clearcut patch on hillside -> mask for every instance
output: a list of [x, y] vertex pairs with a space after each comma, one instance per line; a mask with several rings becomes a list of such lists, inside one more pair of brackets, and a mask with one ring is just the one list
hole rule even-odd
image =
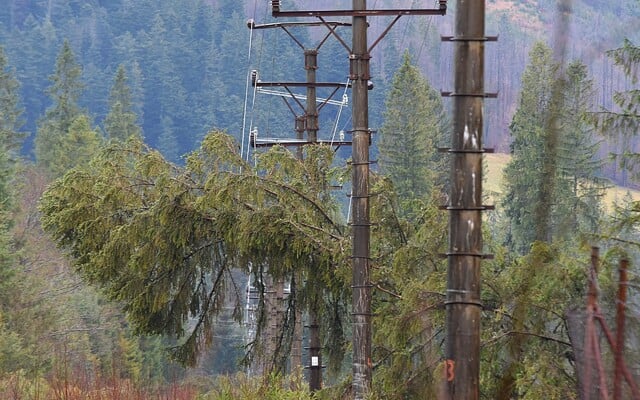
[[490, 0], [487, 4], [487, 12], [499, 14], [502, 13], [506, 14], [509, 19], [514, 22], [514, 25], [519, 26], [524, 29], [539, 32], [544, 28], [544, 24], [540, 17], [541, 14], [539, 8], [540, 7], [537, 0]]

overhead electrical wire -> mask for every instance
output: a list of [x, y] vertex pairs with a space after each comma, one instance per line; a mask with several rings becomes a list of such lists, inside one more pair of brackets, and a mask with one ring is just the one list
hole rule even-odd
[[[248, 85], [252, 80], [253, 69], [250, 61], [254, 43], [253, 38], [253, 32], [254, 28], [251, 24], [249, 27], [250, 31], [249, 52], [247, 74], [247, 85], [245, 91], [245, 98], [243, 116], [242, 141], [241, 148], [241, 158], [248, 161], [251, 147], [251, 134], [254, 130], [253, 122], [254, 123], [257, 86], [253, 85], [254, 87], [252, 94], [251, 109], [247, 113], [247, 107], [249, 95]], [[262, 33], [260, 40], [260, 46], [258, 50], [256, 66], [255, 70], [259, 73], [262, 60], [262, 53], [264, 46], [264, 33]], [[253, 19], [255, 20], [258, 11], [257, 0], [254, 1]], [[248, 127], [249, 135], [247, 135], [247, 114], [251, 115], [250, 116]], [[268, 11], [265, 7], [263, 18], [266, 19]]]
[[[348, 78], [346, 83], [345, 86], [342, 97], [342, 102], [339, 107], [339, 108], [334, 125], [332, 134], [331, 145], [333, 145], [338, 126], [342, 111], [344, 107], [348, 102], [347, 90], [348, 90], [350, 79]], [[342, 141], [342, 138], [339, 139]]]
[[241, 148], [241, 159], [244, 155], [244, 147], [246, 135], [246, 120], [248, 97], [249, 87], [251, 80], [252, 71], [251, 70], [251, 56], [253, 33], [253, 26], [249, 26], [250, 30], [248, 52], [247, 60], [248, 70], [246, 81], [245, 92], [245, 96], [243, 108], [242, 127], [242, 134], [241, 141], [242, 139]]

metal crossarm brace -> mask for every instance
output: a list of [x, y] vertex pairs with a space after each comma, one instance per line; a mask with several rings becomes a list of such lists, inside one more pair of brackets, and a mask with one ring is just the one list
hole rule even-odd
[[414, 15], [445, 15], [447, 10], [447, 0], [439, 0], [437, 8], [417, 9], [390, 9], [368, 10], [311, 10], [283, 11], [280, 7], [280, 1], [275, 0], [271, 2], [272, 6], [272, 16], [277, 17], [317, 17], [328, 16], [333, 17], [340, 16], [363, 17], [383, 16]]

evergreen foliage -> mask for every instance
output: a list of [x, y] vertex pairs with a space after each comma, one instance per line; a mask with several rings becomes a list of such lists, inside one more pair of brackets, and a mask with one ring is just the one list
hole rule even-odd
[[11, 209], [14, 195], [11, 189], [14, 177], [9, 162], [8, 151], [3, 142], [0, 146], [0, 371], [6, 371], [22, 365], [22, 360], [28, 357], [28, 351], [20, 337], [12, 328], [12, 323], [9, 313], [16, 295], [15, 288], [17, 281], [14, 265], [15, 259], [10, 232], [11, 222]]
[[439, 381], [442, 372], [438, 368], [442, 350], [444, 318], [443, 306], [446, 277], [446, 264], [439, 255], [447, 247], [446, 236], [440, 233], [446, 230], [447, 215], [437, 207], [441, 200], [437, 194], [430, 198], [413, 200], [414, 212], [410, 219], [399, 216], [394, 204], [395, 195], [389, 179], [376, 180], [374, 190], [381, 193], [372, 207], [372, 220], [384, 221], [372, 230], [372, 253], [377, 261], [372, 271], [372, 281], [376, 290], [374, 294], [373, 342], [375, 366], [373, 383], [375, 393], [381, 398], [395, 399], [414, 398], [436, 398]]
[[63, 142], [75, 120], [83, 113], [78, 102], [84, 86], [81, 81], [82, 69], [77, 63], [69, 42], [65, 41], [57, 58], [55, 72], [50, 78], [52, 84], [47, 91], [53, 103], [51, 107], [47, 109], [45, 116], [39, 122], [39, 127], [35, 142], [35, 152], [37, 163], [45, 169], [54, 174], [59, 173], [65, 166], [57, 166], [58, 158], [64, 150]]
[[[593, 121], [601, 133], [606, 137], [611, 138], [618, 143], [620, 151], [615, 154], [616, 160], [623, 169], [630, 171], [637, 180], [640, 157], [639, 153], [634, 152], [632, 143], [640, 127], [640, 105], [639, 96], [640, 90], [633, 86], [630, 90], [617, 92], [613, 95], [614, 109], [605, 109], [597, 113], [592, 114]], [[640, 59], [640, 48], [629, 40], [625, 40], [622, 46], [608, 52], [615, 64], [621, 68], [634, 85], [638, 83]]]
[[536, 202], [531, 200], [539, 198], [540, 187], [546, 179], [555, 179], [543, 176], [542, 167], [545, 161], [544, 144], [547, 133], [546, 129], [549, 125], [550, 110], [556, 107], [557, 99], [552, 98], [552, 86], [555, 79], [558, 67], [552, 58], [551, 51], [545, 44], [538, 42], [530, 52], [530, 63], [525, 70], [522, 77], [522, 86], [519, 104], [510, 126], [510, 132], [513, 139], [510, 146], [512, 157], [504, 172], [506, 189], [504, 202], [505, 212], [510, 222], [510, 243], [521, 252], [525, 252], [533, 241], [540, 238], [536, 238], [536, 225], [543, 222], [536, 219], [534, 209]]
[[137, 122], [137, 117], [133, 109], [132, 97], [130, 88], [127, 83], [126, 71], [124, 65], [119, 65], [109, 98], [109, 104], [110, 108], [109, 113], [106, 117], [104, 123], [105, 130], [108, 139], [124, 141], [131, 136], [141, 137], [141, 132]]
[[510, 227], [507, 242], [520, 253], [526, 253], [535, 240], [550, 242], [554, 239], [567, 239], [581, 232], [595, 232], [600, 212], [600, 201], [607, 183], [600, 177], [601, 162], [597, 158], [598, 144], [586, 119], [593, 97], [592, 82], [587, 78], [585, 66], [578, 62], [570, 64], [564, 77], [559, 76], [559, 66], [552, 58], [551, 49], [539, 42], [530, 53], [531, 61], [523, 75], [521, 98], [510, 127], [513, 140], [511, 147], [512, 158], [504, 171], [506, 188], [503, 202]]
[[[304, 163], [280, 147], [260, 156], [257, 171], [240, 158], [232, 138], [217, 132], [200, 141], [212, 127], [228, 130], [239, 139], [246, 72], [255, 67], [266, 81], [304, 80], [301, 50], [280, 32], [271, 36], [254, 33], [252, 68], [244, 68], [249, 33], [245, 23], [246, 1], [181, 0], [39, 1], [9, 0], [0, 10], [0, 41], [17, 68], [12, 68], [0, 47], [0, 370], [0, 397], [46, 398], [58, 395], [60, 386], [82, 370], [93, 377], [144, 385], [182, 376], [184, 371], [166, 364], [161, 347], [173, 347], [175, 357], [191, 365], [207, 346], [229, 347], [228, 317], [240, 318], [245, 276], [251, 266], [254, 282], [266, 282], [268, 275], [288, 279], [301, 272], [300, 290], [288, 299], [283, 325], [290, 329], [295, 311], [318, 302], [327, 365], [338, 375], [347, 345], [351, 278], [348, 229], [328, 188], [335, 177], [347, 173], [332, 169], [332, 151], [319, 146], [307, 149]], [[571, 62], [562, 81], [548, 48], [534, 45], [518, 107], [511, 125], [513, 162], [507, 169], [506, 209], [511, 236], [506, 241], [523, 256], [487, 241], [497, 259], [483, 265], [483, 399], [576, 399], [575, 349], [567, 335], [567, 312], [583, 303], [585, 259], [574, 233], [595, 231], [600, 220], [603, 180], [599, 178], [598, 144], [584, 118], [594, 88], [584, 64]], [[445, 246], [446, 214], [437, 209], [440, 188], [447, 176], [435, 151], [448, 131], [439, 97], [403, 49], [417, 47], [409, 24], [402, 30], [394, 29], [373, 55], [370, 126], [382, 125], [379, 144], [382, 176], [372, 175], [372, 282], [374, 286], [374, 398], [435, 398], [442, 374], [441, 353], [445, 268], [438, 255]], [[486, 108], [488, 131], [498, 145], [508, 142], [499, 133], [510, 112], [530, 37], [526, 27], [516, 27], [512, 15], [532, 8], [525, 4], [487, 16], [504, 30], [493, 60], [498, 67], [487, 71], [500, 86], [499, 113]], [[293, 377], [251, 381], [221, 378], [204, 398], [348, 398], [347, 381], [312, 395]], [[638, 129], [638, 92], [634, 89], [614, 95], [614, 106], [592, 116], [600, 131], [619, 140], [618, 161], [635, 174], [640, 157], [633, 150]], [[105, 291], [109, 299], [79, 280], [42, 232], [34, 203], [50, 180], [33, 168], [15, 164], [24, 131], [35, 132], [38, 121], [35, 149], [37, 164], [58, 178], [40, 203], [46, 227], [72, 256], [82, 276]], [[255, 121], [263, 136], [289, 136], [293, 119], [277, 97], [256, 99]], [[589, 52], [603, 39], [612, 14], [622, 22], [638, 15], [629, 2], [577, 1], [607, 8], [588, 28]], [[616, 216], [605, 239], [633, 244], [638, 242], [639, 205], [630, 200]], [[325, 81], [345, 81], [349, 59], [336, 42], [322, 48], [319, 73]], [[640, 52], [630, 40], [609, 53], [635, 86]], [[449, 69], [451, 61], [429, 37], [429, 57], [416, 57], [423, 69], [432, 73]], [[279, 351], [269, 361], [283, 370], [292, 332], [284, 330]], [[609, 264], [602, 271], [604, 299], [610, 302], [614, 279]], [[637, 337], [628, 342], [626, 355], [637, 370]], [[92, 118], [102, 127], [112, 142], [105, 150]], [[92, 397], [106, 388], [73, 392]], [[594, 20], [589, 7], [574, 14]], [[549, 134], [554, 128], [559, 134], [552, 150]], [[139, 335], [145, 333], [171, 333], [175, 338]], [[142, 144], [142, 127], [148, 143], [163, 155]], [[262, 351], [254, 342], [249, 359]], [[631, 319], [629, 332], [637, 331], [637, 319]], [[132, 325], [119, 312], [124, 305]], [[144, 397], [141, 390], [130, 390], [131, 396]], [[265, 321], [264, 296], [259, 318]], [[547, 23], [536, 12], [534, 23]], [[199, 149], [187, 157], [181, 156], [199, 145]]]
[[561, 238], [568, 238], [575, 232], [596, 233], [603, 214], [602, 201], [609, 182], [602, 177], [603, 161], [598, 158], [600, 143], [595, 136], [595, 130], [588, 120], [589, 112], [591, 112], [595, 93], [592, 80], [588, 77], [587, 67], [579, 61], [574, 61], [567, 66], [563, 84], [563, 111], [560, 117], [561, 127], [558, 149], [558, 170], [559, 174], [556, 205], [552, 218], [557, 226], [556, 230]]
[[9, 156], [14, 158], [18, 156], [25, 135], [20, 130], [23, 122], [22, 117], [24, 109], [20, 106], [19, 89], [19, 84], [15, 77], [15, 72], [9, 68], [8, 61], [3, 47], [0, 45], [0, 144], [4, 149], [10, 153]]
[[[333, 295], [323, 297], [328, 311], [334, 309], [331, 302], [343, 298], [344, 285], [340, 283], [345, 274], [347, 239], [342, 226], [335, 222], [336, 207], [326, 193], [327, 181], [331, 176], [331, 151], [327, 148], [311, 146], [303, 163], [279, 147], [260, 157], [258, 176], [237, 154], [236, 146], [228, 136], [214, 132], [205, 139], [199, 151], [189, 156], [185, 169], [174, 166], [136, 140], [106, 149], [87, 167], [80, 167], [70, 171], [48, 189], [42, 199], [43, 224], [61, 246], [70, 250], [79, 271], [90, 281], [102, 287], [111, 298], [123, 302], [125, 309], [139, 332], [168, 334], [181, 338], [173, 354], [183, 362], [193, 365], [200, 351], [212, 343], [216, 317], [222, 310], [230, 289], [233, 302], [239, 307], [241, 284], [233, 279], [232, 268], [252, 266], [258, 282], [264, 282], [263, 272], [268, 264], [271, 276], [284, 277], [302, 268], [319, 279], [307, 279], [298, 300], [304, 303], [312, 293], [327, 291]], [[328, 335], [342, 335], [342, 331], [333, 329]]]
[[483, 267], [483, 280], [487, 289], [483, 291], [482, 299], [485, 310], [483, 323], [481, 363], [481, 397], [499, 400], [507, 400], [515, 397], [525, 399], [577, 399], [578, 388], [575, 379], [574, 348], [569, 337], [567, 316], [582, 306], [584, 301], [588, 252], [573, 242], [559, 242], [551, 244], [536, 241], [527, 255], [522, 257], [512, 257], [506, 249], [496, 248], [496, 259]]
[[389, 177], [394, 184], [400, 200], [405, 202], [404, 209], [407, 201], [428, 197], [434, 191], [442, 190], [447, 172], [446, 159], [437, 152], [438, 145], [446, 140], [448, 125], [439, 93], [435, 91], [412, 63], [408, 52], [404, 53], [402, 64], [395, 75], [385, 105], [384, 122], [380, 130], [379, 157], [381, 172]]

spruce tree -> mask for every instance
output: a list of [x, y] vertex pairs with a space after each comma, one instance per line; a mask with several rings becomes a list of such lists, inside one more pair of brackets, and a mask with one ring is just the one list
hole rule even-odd
[[[170, 46], [167, 39], [169, 34], [162, 16], [156, 14], [149, 34], [143, 39], [148, 57], [146, 61], [147, 66], [145, 70], [147, 79], [145, 89], [145, 113], [146, 135], [152, 145], [159, 145], [160, 137], [163, 131], [163, 119], [170, 118], [174, 126], [180, 129], [186, 119], [187, 113], [187, 96], [175, 64], [172, 60], [173, 55], [170, 51]], [[179, 149], [177, 153], [183, 153]]]
[[19, 106], [19, 100], [17, 92], [19, 85], [8, 68], [7, 59], [3, 49], [0, 45], [0, 355], [0, 373], [11, 370], [22, 365], [21, 361], [28, 357], [28, 353], [19, 335], [12, 329], [10, 311], [18, 293], [16, 287], [18, 282], [15, 266], [16, 257], [11, 230], [13, 223], [12, 215], [15, 203], [15, 158], [21, 144], [22, 134], [18, 131], [21, 124], [20, 118], [22, 111]]
[[507, 240], [511, 246], [525, 253], [532, 242], [537, 239], [537, 224], [541, 223], [535, 216], [536, 200], [540, 198], [541, 185], [546, 184], [545, 179], [552, 179], [556, 177], [545, 177], [542, 168], [546, 155], [544, 149], [552, 102], [552, 87], [558, 67], [553, 60], [551, 49], [543, 43], [537, 42], [530, 53], [530, 62], [522, 75], [522, 86], [519, 103], [510, 126], [512, 141], [510, 148], [512, 157], [504, 172], [505, 186], [504, 208], [510, 223], [510, 236]]
[[73, 122], [82, 112], [78, 102], [84, 86], [81, 80], [82, 70], [76, 59], [68, 41], [65, 41], [57, 58], [55, 73], [50, 78], [52, 85], [46, 90], [54, 104], [47, 110], [44, 117], [40, 120], [35, 141], [35, 153], [37, 163], [46, 170], [58, 169], [55, 167], [63, 138], [68, 132]]
[[626, 91], [616, 92], [613, 97], [613, 101], [616, 107], [615, 109], [604, 109], [597, 113], [592, 114], [593, 122], [602, 134], [618, 143], [621, 150], [614, 155], [621, 168], [632, 173], [632, 179], [637, 181], [639, 176], [638, 167], [640, 163], [640, 153], [633, 151], [632, 141], [636, 138], [640, 129], [640, 100], [637, 87], [640, 67], [640, 48], [629, 40], [625, 40], [622, 46], [607, 53], [613, 59], [614, 63], [621, 68], [634, 87]]
[[220, 313], [226, 310], [228, 293], [238, 302], [235, 268], [253, 266], [254, 281], [264, 279], [264, 265], [270, 266], [268, 273], [275, 277], [285, 277], [301, 268], [304, 275], [300, 282], [301, 300], [317, 296], [322, 299], [321, 314], [338, 320], [324, 332], [335, 354], [343, 354], [342, 313], [335, 312], [346, 288], [336, 267], [347, 262], [347, 231], [337, 220], [337, 205], [326, 192], [326, 186], [337, 177], [331, 167], [334, 151], [324, 146], [310, 146], [304, 160], [298, 160], [290, 151], [277, 147], [258, 157], [259, 174], [239, 156], [237, 144], [227, 135], [215, 132], [206, 137], [199, 151], [188, 156], [185, 167], [173, 165], [138, 141], [117, 142], [105, 149], [87, 165], [73, 170], [51, 185], [41, 200], [43, 226], [53, 234], [58, 244], [70, 250], [79, 272], [91, 282], [99, 285], [111, 298], [120, 301], [138, 332], [164, 333], [182, 338], [174, 350], [177, 358], [192, 365], [204, 347], [211, 344]]
[[594, 127], [588, 122], [587, 117], [592, 105], [595, 94], [592, 80], [588, 78], [587, 66], [578, 60], [567, 65], [563, 85], [564, 98], [561, 119], [562, 128], [559, 142], [558, 157], [558, 184], [556, 198], [556, 208], [553, 213], [557, 233], [562, 237], [575, 232], [595, 232], [601, 213], [601, 201], [608, 182], [600, 176], [603, 162], [597, 158], [600, 143], [596, 140]]
[[512, 159], [505, 169], [505, 187], [504, 208], [510, 224], [510, 235], [507, 239], [510, 246], [523, 253], [527, 252], [531, 244], [536, 240], [550, 242], [556, 239], [568, 239], [581, 232], [595, 231], [600, 213], [600, 199], [604, 193], [605, 183], [599, 176], [601, 163], [597, 160], [598, 145], [593, 136], [593, 130], [587, 123], [586, 116], [594, 95], [593, 86], [587, 75], [586, 67], [581, 62], [573, 62], [567, 68], [563, 76], [559, 76], [559, 65], [553, 60], [551, 49], [543, 43], [537, 43], [531, 51], [530, 62], [523, 75], [519, 106], [510, 125], [510, 132], [513, 138], [511, 146]]
[[161, 119], [161, 132], [158, 138], [158, 148], [166, 159], [169, 161], [174, 162], [178, 161], [180, 154], [178, 148], [178, 141], [176, 136], [174, 130], [173, 122], [171, 118], [167, 116], [163, 116]]
[[447, 127], [446, 118], [440, 96], [428, 83], [416, 66], [412, 64], [409, 54], [405, 52], [402, 64], [394, 76], [391, 89], [386, 100], [386, 108], [384, 114], [384, 122], [380, 130], [379, 157], [381, 172], [385, 174], [392, 180], [401, 202], [424, 197], [443, 184], [447, 176], [444, 157], [440, 156], [437, 151], [438, 144], [444, 142]]
[[105, 119], [104, 126], [108, 139], [124, 141], [131, 136], [141, 136], [140, 127], [136, 123], [137, 117], [133, 110], [131, 91], [127, 83], [127, 78], [124, 66], [120, 65], [117, 71], [114, 83], [111, 90], [109, 98], [109, 113]]
[[22, 124], [22, 118], [23, 109], [20, 105], [20, 101], [18, 92], [19, 88], [19, 83], [15, 78], [13, 73], [8, 66], [8, 61], [5, 55], [3, 47], [0, 45], [0, 144], [7, 153], [8, 158], [15, 157], [21, 146], [25, 134], [19, 131]]
[[63, 137], [56, 149], [60, 151], [58, 155], [56, 164], [54, 166], [53, 172], [57, 175], [61, 175], [69, 169], [87, 163], [97, 153], [102, 142], [102, 138], [98, 132], [91, 127], [90, 118], [86, 115], [82, 114], [74, 119], [69, 129]]

